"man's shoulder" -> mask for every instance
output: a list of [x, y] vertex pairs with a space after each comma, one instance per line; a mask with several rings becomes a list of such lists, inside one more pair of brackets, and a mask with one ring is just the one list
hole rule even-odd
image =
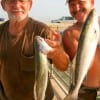
[[0, 24], [0, 34], [1, 32], [1, 31], [5, 30], [6, 27], [8, 27], [8, 21], [9, 20], [5, 21], [4, 22]]
[[80, 27], [76, 24], [78, 23], [74, 23], [74, 24], [66, 28], [63, 33], [66, 34], [72, 34], [78, 32], [80, 32]]
[[50, 37], [49, 36], [51, 37], [53, 33], [53, 30], [46, 24], [40, 21], [36, 20], [32, 18], [31, 17], [29, 21], [28, 24], [29, 22], [28, 27], [30, 29], [32, 29], [32, 33], [31, 31], [32, 34], [34, 30], [34, 34], [37, 35], [41, 35], [43, 37], [48, 37], [46, 36]]
[[34, 24], [33, 25], [38, 26], [41, 27], [39, 26], [43, 27], [47, 27], [47, 26], [44, 22], [37, 20], [33, 18], [28, 18], [30, 19], [29, 22], [30, 23]]
[[64, 34], [73, 33], [71, 32], [75, 29], [74, 25], [72, 25], [68, 27], [63, 31], [63, 35]]
[[80, 28], [76, 26], [78, 25], [74, 24], [73, 25], [66, 29], [65, 30], [63, 33], [63, 37], [66, 41], [66, 39], [71, 41], [78, 40], [80, 35]]

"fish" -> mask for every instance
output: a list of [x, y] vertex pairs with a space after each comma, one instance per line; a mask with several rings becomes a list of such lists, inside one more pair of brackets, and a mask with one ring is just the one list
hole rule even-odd
[[35, 76], [34, 91], [34, 96], [35, 100], [44, 100], [45, 98], [45, 94], [47, 86], [48, 80], [48, 76], [49, 66], [49, 62], [47, 58], [47, 55], [42, 52], [41, 53], [40, 47], [41, 49], [41, 42], [44, 41], [42, 37], [38, 36], [35, 36], [34, 42], [35, 54]]
[[38, 37], [39, 49], [40, 51], [46, 55], [48, 54], [48, 52], [53, 50], [52, 46], [51, 48], [45, 41], [44, 38], [43, 38], [39, 36]]
[[63, 99], [66, 100], [76, 100], [78, 99], [78, 95], [80, 87], [81, 87], [82, 83], [86, 77], [86, 75], [89, 69], [94, 57], [96, 50], [97, 45], [99, 40], [99, 36], [100, 34], [99, 29], [98, 16], [94, 7], [89, 13], [82, 27], [82, 29], [80, 35], [78, 46], [77, 51], [75, 58], [76, 58], [75, 62], [75, 66], [74, 81], [74, 86], [72, 90], [70, 90], [69, 94]]

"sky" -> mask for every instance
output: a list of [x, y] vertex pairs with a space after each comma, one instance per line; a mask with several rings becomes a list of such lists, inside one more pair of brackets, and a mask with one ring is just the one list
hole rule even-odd
[[[61, 18], [63, 16], [70, 16], [69, 10], [68, 9], [68, 5], [65, 5], [66, 0], [33, 0], [33, 4], [32, 8], [29, 13], [29, 16], [35, 19], [45, 22], [50, 22], [51, 20]], [[100, 3], [100, 0], [95, 0], [95, 7], [97, 11], [98, 15], [100, 15], [100, 5], [99, 7]], [[6, 12], [3, 10], [2, 9], [0, 5], [0, 17], [6, 18], [7, 19], [8, 18]]]

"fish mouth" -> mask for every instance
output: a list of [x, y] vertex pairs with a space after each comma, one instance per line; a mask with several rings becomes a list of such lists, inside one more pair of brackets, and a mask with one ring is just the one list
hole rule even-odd
[[40, 43], [43, 42], [44, 39], [39, 36], [36, 37], [37, 39]]

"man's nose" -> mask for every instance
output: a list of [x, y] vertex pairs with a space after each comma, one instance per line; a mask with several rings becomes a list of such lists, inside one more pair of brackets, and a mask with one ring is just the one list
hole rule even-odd
[[74, 7], [75, 10], [78, 11], [79, 11], [80, 7], [79, 3], [78, 5], [77, 3]]

